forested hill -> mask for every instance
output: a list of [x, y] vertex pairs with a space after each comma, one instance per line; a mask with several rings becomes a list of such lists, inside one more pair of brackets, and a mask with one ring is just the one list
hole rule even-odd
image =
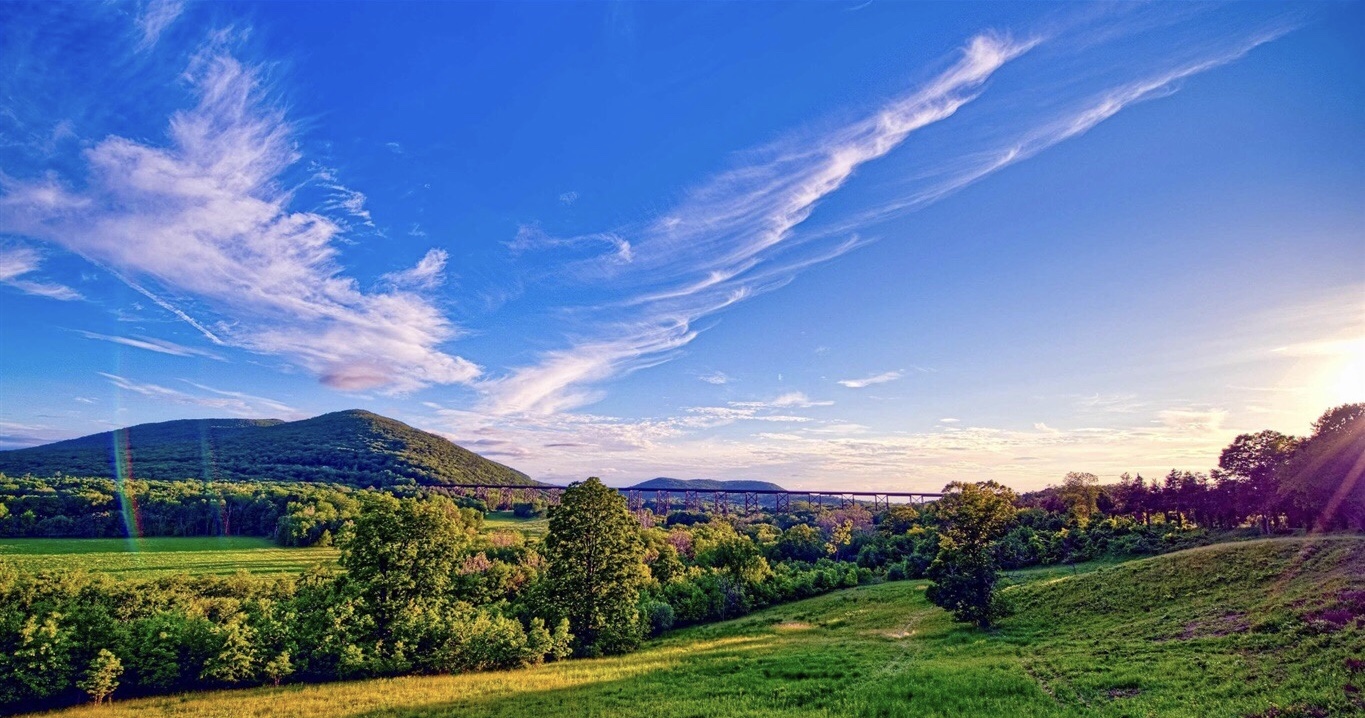
[[59, 473], [78, 476], [114, 477], [116, 445], [121, 456], [117, 457], [136, 479], [282, 480], [339, 482], [358, 486], [381, 486], [402, 483], [437, 485], [473, 484], [536, 485], [527, 475], [476, 454], [441, 437], [370, 412], [351, 409], [299, 421], [218, 419], [184, 420], [147, 424], [31, 448], [0, 452], [0, 472], [12, 475], [50, 476]]
[[736, 491], [784, 491], [783, 487], [769, 482], [746, 480], [738, 480], [724, 481], [704, 479], [679, 479], [664, 477], [660, 477], [639, 483], [628, 488], [646, 490], [713, 490]]

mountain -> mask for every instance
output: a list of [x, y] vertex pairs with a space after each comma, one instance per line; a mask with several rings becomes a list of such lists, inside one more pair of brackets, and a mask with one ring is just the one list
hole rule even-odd
[[489, 484], [530, 486], [539, 484], [523, 473], [483, 457], [441, 437], [367, 411], [353, 410], [326, 414], [299, 421], [220, 419], [184, 420], [146, 424], [27, 449], [0, 451], [0, 472], [12, 475], [30, 474], [114, 477], [117, 461], [132, 477], [146, 479], [284, 480], [345, 483], [360, 486], [414, 483], [429, 485]]
[[679, 479], [664, 477], [658, 477], [627, 488], [646, 490], [676, 490], [680, 491], [689, 489], [734, 491], [738, 492], [747, 491], [786, 491], [780, 486], [769, 482], [746, 480], [739, 480], [723, 481], [704, 479]]

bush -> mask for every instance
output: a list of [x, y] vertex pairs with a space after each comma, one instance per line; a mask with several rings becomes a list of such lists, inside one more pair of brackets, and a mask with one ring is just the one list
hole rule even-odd
[[649, 636], [659, 636], [673, 627], [675, 619], [675, 612], [673, 606], [663, 601], [646, 601], [641, 606], [640, 612], [645, 630]]

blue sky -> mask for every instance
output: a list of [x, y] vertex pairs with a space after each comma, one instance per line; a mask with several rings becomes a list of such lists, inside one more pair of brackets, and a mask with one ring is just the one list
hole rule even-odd
[[1235, 434], [1269, 427], [1300, 434], [1328, 406], [1365, 398], [1365, 10], [1358, 4], [763, 4], [186, 3], [161, 0], [131, 4], [3, 3], [0, 15], [0, 447], [25, 446], [141, 422], [208, 416], [299, 418], [354, 406], [396, 417], [552, 482], [598, 475], [617, 485], [656, 476], [770, 479], [789, 486], [935, 490], [949, 480], [995, 478], [1025, 489], [1056, 482], [1068, 470], [1159, 475], [1172, 468], [1207, 469]]

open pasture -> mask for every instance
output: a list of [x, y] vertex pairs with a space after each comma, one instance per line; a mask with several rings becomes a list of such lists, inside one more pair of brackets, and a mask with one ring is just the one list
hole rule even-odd
[[122, 578], [145, 578], [184, 572], [192, 574], [230, 574], [240, 570], [258, 574], [298, 572], [316, 564], [335, 561], [339, 552], [331, 547], [281, 548], [265, 538], [233, 537], [160, 537], [129, 539], [0, 539], [0, 557], [24, 571], [61, 570], [82, 570], [103, 572]]
[[197, 693], [70, 708], [62, 716], [402, 716], [821, 716], [1189, 716], [1197, 718], [1358, 715], [1365, 709], [1353, 688], [1365, 680], [1351, 660], [1365, 652], [1364, 606], [1353, 603], [1365, 590], [1365, 538], [1270, 540], [1221, 545], [1119, 564], [1019, 573], [1008, 592], [1018, 611], [990, 633], [957, 624], [924, 599], [924, 582], [896, 582], [852, 589], [772, 608], [734, 621], [677, 631], [627, 656], [554, 663], [526, 670]]
[[522, 532], [529, 538], [542, 538], [548, 531], [548, 519], [544, 518], [525, 519], [516, 517], [511, 511], [498, 511], [485, 513], [484, 526], [486, 531], [503, 530], [516, 530]]

